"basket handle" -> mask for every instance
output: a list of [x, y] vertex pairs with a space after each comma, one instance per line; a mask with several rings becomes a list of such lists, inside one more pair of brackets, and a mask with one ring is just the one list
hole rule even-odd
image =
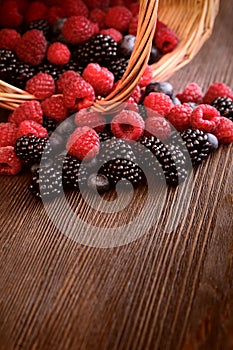
[[143, 74], [148, 62], [151, 50], [152, 42], [156, 26], [158, 10], [158, 6], [159, 0], [140, 0], [140, 7], [138, 21], [137, 33], [134, 48], [132, 53], [126, 70], [122, 78], [114, 91], [108, 95], [105, 99], [99, 101], [94, 104], [94, 109], [102, 113], [113, 113], [118, 110], [119, 106], [124, 102], [127, 101], [136, 87], [140, 79]]

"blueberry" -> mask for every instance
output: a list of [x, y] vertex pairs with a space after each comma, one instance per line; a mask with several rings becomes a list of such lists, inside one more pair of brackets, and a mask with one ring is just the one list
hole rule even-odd
[[145, 93], [147, 95], [152, 92], [160, 92], [165, 94], [169, 96], [170, 97], [172, 97], [174, 92], [173, 90], [173, 86], [168, 82], [154, 82], [147, 85]]
[[181, 101], [175, 96], [171, 96], [172, 101], [174, 105], [182, 104], [181, 103]]
[[91, 190], [96, 191], [96, 189], [99, 193], [103, 193], [106, 192], [110, 189], [110, 185], [108, 179], [105, 175], [101, 174], [95, 174], [95, 173], [90, 175], [87, 181], [88, 186]]
[[159, 61], [162, 56], [162, 54], [160, 50], [158, 49], [153, 45], [152, 46], [150, 54], [149, 61], [149, 63], [148, 61], [149, 65], [150, 65]]
[[64, 24], [67, 19], [65, 18], [61, 18], [59, 19], [53, 24], [52, 29], [52, 34], [55, 36], [57, 36], [61, 34], [62, 28]]
[[131, 56], [134, 46], [136, 37], [132, 35], [129, 34], [129, 35], [124, 36], [122, 40], [120, 42], [118, 46], [118, 48], [119, 54], [127, 58]]
[[219, 144], [218, 141], [217, 137], [211, 133], [207, 133], [208, 141], [210, 144], [210, 149], [213, 151], [217, 149], [218, 149]]
[[76, 127], [74, 123], [74, 119], [73, 117], [69, 117], [60, 123], [56, 130], [60, 135], [64, 136], [68, 136], [68, 137], [72, 134]]

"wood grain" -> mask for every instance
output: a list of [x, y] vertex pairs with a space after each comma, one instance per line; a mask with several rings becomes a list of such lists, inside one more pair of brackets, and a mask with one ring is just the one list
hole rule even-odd
[[[1, 195], [0, 213], [1, 217], [0, 256], [0, 350], [31, 349], [39, 350], [116, 349], [181, 349], [185, 350], [214, 349], [233, 349], [233, 224], [232, 211], [233, 203], [232, 166], [233, 146], [222, 146], [195, 172], [189, 196], [190, 203], [181, 211], [177, 211], [178, 190], [170, 190], [166, 195], [166, 202], [159, 220], [155, 222], [145, 235], [127, 245], [110, 249], [93, 248], [79, 244], [62, 234], [49, 219], [42, 204], [35, 201], [27, 190], [30, 174], [23, 174], [13, 177], [1, 177], [0, 187]], [[230, 1], [221, 1], [221, 6], [213, 34], [193, 61], [170, 79], [176, 91], [180, 91], [188, 82], [195, 81], [205, 89], [212, 81], [221, 81], [233, 86], [232, 9]], [[68, 199], [76, 214], [85, 220], [98, 223], [97, 232], [103, 226], [109, 227], [127, 223], [135, 214], [135, 210], [143, 201], [144, 192], [139, 191], [134, 194], [133, 203], [121, 214], [105, 215], [91, 211], [78, 194], [70, 194]], [[53, 203], [58, 219], [63, 220], [68, 230], [73, 230], [71, 223], [64, 215], [64, 205]], [[169, 234], [167, 224], [174, 218], [177, 227]], [[152, 221], [153, 202], [148, 212], [148, 222]]]

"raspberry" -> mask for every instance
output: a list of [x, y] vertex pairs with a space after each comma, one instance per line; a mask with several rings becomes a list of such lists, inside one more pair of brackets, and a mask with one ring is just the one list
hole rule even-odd
[[144, 102], [144, 106], [153, 111], [149, 111], [148, 109], [148, 116], [153, 116], [155, 115], [154, 111], [155, 112], [160, 115], [165, 117], [170, 111], [173, 106], [173, 103], [169, 96], [163, 93], [152, 92], [152, 93], [145, 97]]
[[131, 96], [136, 103], [139, 103], [141, 98], [141, 90], [139, 84], [134, 90]]
[[88, 17], [89, 13], [88, 9], [84, 2], [81, 0], [66, 0], [65, 3], [65, 4], [66, 17], [77, 16], [81, 16]]
[[136, 36], [137, 35], [138, 21], [138, 15], [134, 17], [130, 20], [130, 21], [128, 30], [129, 34]]
[[43, 60], [44, 59], [47, 47], [47, 42], [42, 32], [36, 29], [34, 29], [26, 32], [18, 41], [15, 48], [16, 55], [17, 55], [19, 59], [26, 63], [33, 65], [39, 65]]
[[32, 120], [40, 124], [42, 124], [42, 116], [43, 114], [40, 103], [37, 101], [35, 101], [31, 100], [33, 101], [28, 101], [24, 102], [18, 107], [17, 107], [9, 118], [9, 122], [14, 123], [18, 126], [22, 121], [27, 120]]
[[47, 52], [47, 57], [48, 61], [54, 64], [59, 65], [64, 65], [68, 63], [70, 59], [71, 54], [70, 51], [66, 45], [59, 42], [54, 42], [56, 43], [51, 44], [48, 49]]
[[91, 84], [95, 91], [95, 95], [105, 96], [110, 93], [113, 87], [114, 81], [114, 77], [113, 73], [108, 70], [107, 68], [103, 67], [96, 63], [91, 63], [87, 65], [87, 66], [84, 70], [82, 76], [87, 82]]
[[178, 131], [182, 131], [189, 128], [190, 126], [190, 118], [193, 110], [192, 109], [188, 104], [184, 103], [183, 105], [175, 105], [166, 116], [166, 118]]
[[66, 20], [62, 28], [62, 33], [67, 42], [73, 44], [78, 44], [83, 43], [87, 41], [94, 35], [95, 29], [93, 23], [83, 16], [72, 16]]
[[42, 101], [41, 106], [42, 110], [44, 115], [53, 119], [58, 122], [66, 118], [68, 113], [67, 109], [64, 104], [63, 96], [59, 95], [54, 95]]
[[104, 11], [98, 8], [94, 8], [96, 9], [93, 9], [90, 13], [89, 19], [94, 23], [96, 23], [98, 25], [99, 29], [103, 29], [105, 26], [105, 15], [106, 15]]
[[75, 130], [70, 136], [67, 142], [66, 147], [67, 150], [69, 154], [76, 157], [81, 160], [86, 159], [91, 159], [93, 158], [99, 153], [100, 143], [99, 137], [95, 130], [90, 128], [86, 126], [78, 128], [75, 129]]
[[233, 101], [233, 92], [231, 88], [223, 83], [219, 82], [215, 82], [209, 86], [205, 94], [203, 99], [204, 103], [211, 104], [217, 96], [218, 97], [228, 97], [232, 99]]
[[45, 19], [46, 17], [48, 8], [42, 2], [38, 1], [35, 1], [30, 3], [26, 12], [25, 17], [26, 22], [28, 23], [35, 20], [41, 19]]
[[56, 80], [57, 90], [59, 92], [63, 92], [63, 89], [64, 91], [66, 85], [70, 80], [74, 78], [78, 78], [82, 79], [80, 75], [76, 72], [72, 70], [69, 70], [60, 75], [57, 81]]
[[144, 134], [147, 136], [154, 136], [162, 141], [165, 141], [171, 134], [171, 128], [169, 122], [163, 117], [158, 116], [154, 116], [154, 117], [147, 118], [145, 122], [145, 130]]
[[103, 10], [106, 10], [108, 8], [109, 4], [109, 0], [85, 0], [86, 5], [87, 3], [88, 8], [92, 9], [99, 8]]
[[17, 131], [18, 127], [14, 124], [10, 123], [0, 123], [0, 147], [13, 146], [14, 146], [15, 143], [17, 138]]
[[162, 28], [167, 28], [167, 25], [161, 21], [157, 19], [156, 28], [155, 35], [156, 37], [157, 32]]
[[9, 1], [5, 1], [0, 7], [0, 25], [3, 27], [12, 28], [16, 28], [20, 26], [23, 20], [23, 16], [19, 13], [18, 9], [17, 2], [13, 0], [7, 0]]
[[33, 95], [37, 98], [41, 100], [42, 100], [51, 96], [55, 93], [55, 84], [54, 80], [51, 75], [50, 75], [46, 73], [37, 73], [37, 74], [27, 81], [26, 85], [25, 90]]
[[17, 139], [21, 137], [21, 136], [28, 135], [28, 136], [33, 135], [39, 138], [41, 138], [48, 137], [48, 133], [46, 129], [40, 124], [32, 120], [25, 120], [20, 123], [17, 133]]
[[183, 103], [188, 102], [192, 102], [197, 104], [201, 104], [203, 100], [203, 95], [201, 87], [195, 83], [190, 83], [185, 87], [184, 91], [176, 95], [177, 98]]
[[211, 132], [215, 130], [218, 125], [220, 121], [220, 114], [217, 110], [217, 109], [209, 105], [205, 104], [200, 105], [194, 109], [190, 117], [190, 123], [193, 128], [198, 129], [199, 129], [204, 132]]
[[141, 88], [146, 86], [151, 83], [152, 77], [153, 77], [153, 73], [152, 68], [148, 65], [147, 65], [145, 70], [141, 78], [140, 79], [138, 84]]
[[100, 34], [106, 35], [111, 37], [114, 41], [118, 43], [122, 40], [123, 36], [120, 31], [117, 30], [113, 28], [109, 28], [107, 29], [102, 29], [100, 32]]
[[220, 117], [220, 119], [219, 123], [217, 127], [214, 131], [214, 135], [216, 136], [220, 143], [225, 144], [227, 144], [233, 142], [233, 122], [229, 119], [225, 117]]
[[95, 95], [93, 87], [83, 79], [82, 80], [78, 77], [71, 79], [65, 86], [65, 87], [63, 91], [64, 101], [65, 105], [69, 108], [74, 108], [77, 106], [78, 109], [86, 108], [90, 107], [93, 103], [95, 98]]
[[173, 51], [176, 47], [178, 43], [178, 39], [174, 31], [166, 27], [161, 27], [160, 29], [156, 31], [156, 36], [155, 34], [154, 42], [155, 46], [159, 49], [165, 54]]
[[20, 38], [21, 37], [19, 33], [15, 30], [13, 29], [9, 29], [5, 28], [7, 29], [1, 29], [0, 32], [0, 49], [4, 48], [9, 50], [14, 51], [16, 44]]
[[97, 132], [103, 132], [104, 129], [106, 124], [106, 120], [100, 113], [93, 111], [89, 111], [85, 109], [81, 109], [75, 116], [75, 124], [79, 127], [87, 126], [94, 129]]
[[129, 8], [133, 16], [137, 16], [139, 13], [140, 6], [139, 2], [134, 2], [130, 4]]
[[132, 15], [131, 11], [124, 6], [114, 6], [110, 8], [109, 8], [106, 14], [105, 21], [106, 26], [110, 28], [112, 28], [111, 27], [116, 29], [123, 33], [127, 31], [129, 26], [130, 21], [132, 17]]
[[18, 174], [21, 170], [22, 168], [22, 164], [20, 160], [16, 155], [14, 151], [14, 147], [12, 146], [7, 146], [5, 147], [0, 147], [0, 175], [14, 175]]
[[111, 126], [111, 130], [114, 135], [119, 138], [126, 140], [138, 140], [142, 135], [145, 127], [145, 123], [141, 116], [136, 112], [131, 110], [124, 110], [118, 114], [112, 119]]
[[53, 25], [58, 19], [65, 18], [65, 10], [60, 6], [53, 6], [48, 9], [46, 18], [50, 25]]

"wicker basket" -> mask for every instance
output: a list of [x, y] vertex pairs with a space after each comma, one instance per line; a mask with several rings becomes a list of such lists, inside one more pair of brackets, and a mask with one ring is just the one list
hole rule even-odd
[[[140, 0], [140, 9], [137, 36], [134, 49], [132, 54], [126, 71], [117, 88], [108, 96], [103, 100], [95, 103], [95, 107], [100, 111], [105, 112], [122, 102], [127, 100], [135, 88], [147, 65], [155, 29], [155, 25], [157, 17], [175, 31], [179, 39], [179, 43], [176, 49], [172, 52], [163, 56], [158, 62], [152, 65], [153, 75], [153, 80], [159, 81], [163, 81], [167, 79], [176, 71], [191, 61], [196, 54], [207, 39], [211, 35], [214, 23], [219, 7], [219, 0], [159, 0], [144, 0]], [[26, 100], [35, 99], [35, 97], [0, 80], [0, 107], [7, 109], [14, 110], [18, 105]]]

